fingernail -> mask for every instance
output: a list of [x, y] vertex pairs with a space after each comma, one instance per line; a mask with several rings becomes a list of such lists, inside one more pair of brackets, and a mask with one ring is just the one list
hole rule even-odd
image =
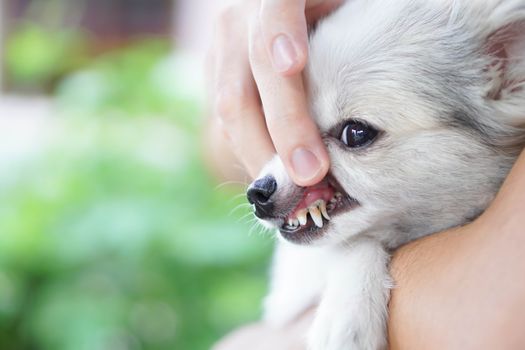
[[304, 148], [299, 148], [294, 150], [291, 157], [291, 163], [295, 174], [300, 180], [307, 181], [315, 177], [320, 170], [321, 164], [318, 158], [310, 151]]
[[280, 72], [285, 72], [291, 69], [297, 62], [297, 54], [292, 43], [289, 38], [285, 34], [281, 34], [274, 39], [273, 46], [273, 61], [274, 69]]

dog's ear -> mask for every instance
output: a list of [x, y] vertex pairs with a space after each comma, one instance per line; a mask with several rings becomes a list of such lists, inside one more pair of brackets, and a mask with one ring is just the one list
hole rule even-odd
[[483, 50], [487, 58], [487, 64], [484, 71], [487, 83], [485, 97], [491, 105], [501, 111], [505, 115], [519, 124], [523, 124], [525, 119], [525, 0], [487, 0], [494, 5], [487, 17], [489, 26], [485, 34], [485, 44]]

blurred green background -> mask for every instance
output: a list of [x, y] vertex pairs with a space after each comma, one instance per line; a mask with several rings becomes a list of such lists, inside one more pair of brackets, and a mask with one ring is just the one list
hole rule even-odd
[[[172, 13], [176, 12], [171, 1], [157, 1], [159, 18], [149, 12], [155, 31], [137, 29], [124, 20], [131, 2], [111, 10], [101, 9], [109, 20], [120, 23], [116, 36], [107, 28], [95, 34], [101, 23], [85, 20], [84, 13], [97, 12], [96, 5], [108, 6], [96, 1], [12, 1], [3, 4], [3, 93], [17, 98], [17, 103], [30, 104], [35, 95], [50, 101], [52, 114], [46, 121], [45, 141], [37, 143], [38, 153], [0, 164], [0, 349], [98, 350], [157, 349], [205, 350], [230, 329], [259, 317], [261, 300], [265, 292], [267, 263], [273, 243], [271, 238], [260, 234], [245, 206], [242, 186], [220, 186], [220, 181], [210, 176], [202, 159], [200, 132], [204, 119], [202, 89], [199, 84], [200, 64], [175, 44], [171, 29], [172, 14], [166, 20], [163, 5]], [[134, 0], [144, 9], [153, 2]], [[143, 12], [136, 10], [132, 17], [141, 21]], [[167, 29], [156, 28], [165, 20]]]

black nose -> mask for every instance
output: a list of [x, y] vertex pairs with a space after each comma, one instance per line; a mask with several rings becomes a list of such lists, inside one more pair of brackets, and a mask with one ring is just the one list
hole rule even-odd
[[258, 179], [251, 184], [247, 192], [247, 197], [249, 202], [255, 206], [255, 215], [260, 218], [265, 218], [270, 217], [273, 209], [273, 202], [270, 197], [276, 192], [277, 186], [276, 180], [271, 176], [265, 176], [265, 177]]

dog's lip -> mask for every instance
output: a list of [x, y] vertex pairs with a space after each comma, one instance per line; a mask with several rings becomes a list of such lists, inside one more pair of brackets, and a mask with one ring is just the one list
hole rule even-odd
[[297, 212], [304, 209], [309, 207], [318, 200], [323, 200], [326, 204], [332, 199], [337, 191], [334, 186], [330, 184], [327, 178], [325, 178], [319, 183], [315, 185], [308, 187], [302, 188], [300, 200], [295, 203], [292, 210], [290, 210], [288, 215], [285, 220], [289, 218], [293, 218], [297, 217]]
[[279, 230], [283, 238], [293, 243], [300, 244], [307, 244], [313, 242], [313, 241], [323, 237], [329, 229], [333, 218], [344, 212], [346, 212], [353, 209], [359, 205], [357, 202], [350, 197], [343, 198], [343, 205], [339, 206], [329, 213], [331, 218], [331, 220], [325, 222], [322, 228], [317, 227], [309, 218], [307, 225], [298, 227], [293, 229], [289, 228], [284, 220], [279, 229]]
[[335, 208], [329, 212], [331, 220], [326, 220], [322, 228], [317, 227], [316, 225], [312, 223], [311, 218], [308, 219], [308, 223], [304, 226], [300, 226], [296, 228], [292, 228], [287, 225], [287, 218], [294, 213], [298, 205], [303, 201], [307, 188], [304, 187], [300, 197], [292, 207], [293, 209], [288, 212], [288, 214], [281, 218], [279, 228], [281, 235], [287, 240], [295, 243], [304, 244], [324, 236], [334, 217], [338, 216], [341, 213], [351, 210], [359, 205], [359, 201], [348, 195], [333, 175], [328, 174], [323, 181], [324, 185], [328, 185], [332, 188], [334, 193], [341, 193], [342, 196]]
[[[354, 203], [358, 203], [358, 201], [352, 197], [347, 194], [347, 193], [331, 173], [328, 173], [324, 179], [319, 183], [315, 185], [308, 187], [301, 187], [301, 191], [299, 195], [297, 200], [290, 206], [291, 209], [284, 214], [280, 219], [284, 220], [294, 214], [298, 208], [299, 205], [304, 201], [306, 192], [310, 188], [321, 188], [327, 185], [331, 187], [334, 193], [340, 193], [343, 195], [343, 199], [347, 199]], [[308, 203], [305, 203], [305, 206], [308, 206]]]

